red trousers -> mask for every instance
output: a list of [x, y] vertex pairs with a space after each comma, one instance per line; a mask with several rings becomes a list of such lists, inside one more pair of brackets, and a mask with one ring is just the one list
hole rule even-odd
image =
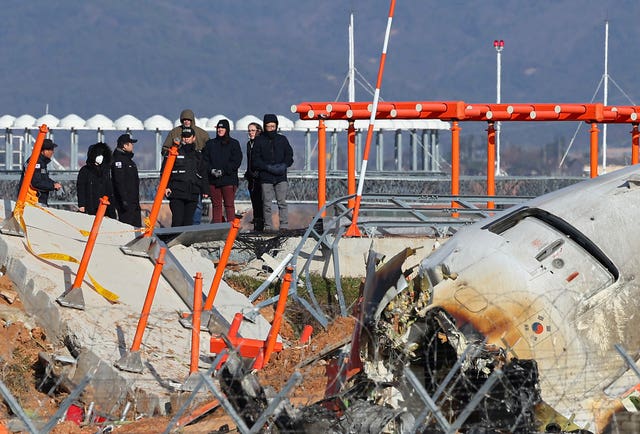
[[223, 223], [222, 214], [223, 201], [225, 212], [227, 222], [233, 222], [235, 215], [235, 197], [237, 186], [233, 185], [218, 187], [210, 184], [210, 195], [212, 203], [212, 218], [211, 223]]

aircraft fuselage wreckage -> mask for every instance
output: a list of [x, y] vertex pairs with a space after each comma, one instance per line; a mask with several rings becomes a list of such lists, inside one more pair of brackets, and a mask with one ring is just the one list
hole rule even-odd
[[[403, 252], [368, 275], [354, 348], [358, 346], [364, 374], [379, 385], [384, 382], [397, 391], [395, 398], [415, 417], [415, 431], [489, 428], [502, 432], [602, 432], [615, 411], [633, 408], [634, 389], [640, 382], [636, 366], [640, 337], [636, 319], [640, 311], [640, 289], [638, 285], [640, 233], [635, 224], [640, 214], [640, 167], [633, 166], [538, 197], [461, 230], [421, 262], [417, 271], [400, 269], [405, 258], [414, 252]], [[466, 407], [484, 385], [472, 408]], [[436, 404], [430, 412], [427, 404], [430, 399]], [[410, 384], [414, 373], [420, 384]]]

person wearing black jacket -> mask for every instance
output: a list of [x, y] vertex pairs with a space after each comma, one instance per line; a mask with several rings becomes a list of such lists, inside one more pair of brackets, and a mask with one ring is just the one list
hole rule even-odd
[[76, 185], [77, 189], [78, 211], [91, 215], [96, 215], [102, 197], [107, 196], [111, 204], [106, 207], [105, 216], [112, 218], [116, 218], [116, 214], [113, 202], [113, 188], [110, 175], [111, 151], [108, 145], [102, 142], [98, 142], [88, 147], [86, 165], [79, 169]]
[[207, 166], [208, 179], [212, 204], [212, 223], [222, 223], [222, 213], [223, 201], [227, 222], [232, 222], [235, 216], [235, 195], [239, 183], [238, 170], [242, 162], [243, 155], [239, 142], [229, 136], [229, 121], [221, 118], [216, 127], [216, 137], [207, 141], [202, 152]]
[[[48, 166], [53, 156], [56, 145], [51, 139], [44, 139], [41, 149], [41, 151], [35, 166], [35, 170], [31, 182], [31, 187], [36, 191], [39, 203], [47, 206], [50, 192], [56, 190], [60, 190], [62, 187], [60, 183], [54, 181], [49, 177]], [[30, 160], [27, 159], [23, 166], [20, 184], [21, 186], [26, 169]]]
[[293, 150], [285, 136], [277, 133], [278, 121], [276, 114], [265, 114], [263, 120], [264, 132], [256, 138], [252, 154], [252, 170], [259, 172], [259, 176], [262, 188], [264, 231], [273, 231], [272, 213], [271, 209], [273, 199], [277, 201], [279, 212], [279, 230], [288, 228], [288, 207], [286, 199], [288, 189], [287, 170], [293, 163]]
[[[206, 170], [201, 153], [195, 149], [196, 136], [193, 128], [183, 127], [178, 151], [164, 196], [169, 199], [169, 204], [172, 214], [172, 227], [194, 225], [194, 213], [200, 197], [207, 197], [208, 185], [206, 175]], [[166, 163], [166, 156], [162, 166], [163, 170]]]
[[142, 227], [141, 216], [141, 211], [139, 197], [139, 178], [137, 166], [133, 160], [134, 152], [133, 154], [134, 143], [138, 141], [131, 138], [130, 134], [123, 134], [118, 139], [116, 147], [113, 152], [113, 160], [111, 166], [111, 174], [114, 193], [113, 202], [118, 214], [118, 219], [122, 222], [138, 227]]
[[263, 205], [262, 198], [262, 189], [259, 177], [259, 172], [252, 170], [252, 152], [256, 137], [262, 133], [262, 127], [258, 122], [253, 122], [248, 125], [248, 133], [249, 139], [246, 144], [247, 169], [244, 175], [245, 179], [247, 182], [252, 206], [254, 231], [260, 232], [264, 230]]

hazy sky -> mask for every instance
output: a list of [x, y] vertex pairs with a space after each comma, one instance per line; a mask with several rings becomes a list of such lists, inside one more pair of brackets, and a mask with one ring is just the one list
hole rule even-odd
[[[3, 24], [0, 28], [0, 55], [4, 58], [1, 115], [43, 114], [47, 104], [51, 113], [60, 118], [74, 112], [85, 119], [100, 112], [114, 119], [127, 113], [143, 119], [156, 113], [174, 119], [182, 108], [190, 107], [202, 118], [221, 113], [236, 119], [247, 114], [279, 113], [294, 118], [288, 107], [303, 101], [334, 101], [347, 73], [347, 28], [349, 12], [355, 12], [356, 66], [362, 80], [375, 84], [390, 2], [379, 0], [326, 1], [194, 0], [185, 3], [166, 0], [114, 1], [25, 1], [3, 2]], [[639, 1], [564, 0], [516, 1], [406, 0], [396, 4], [382, 89], [384, 100], [463, 100], [467, 102], [493, 102], [496, 97], [496, 55], [492, 45], [494, 38], [506, 41], [502, 57], [502, 102], [590, 102], [604, 73], [604, 20], [610, 19], [610, 76], [624, 93], [611, 84], [610, 103], [629, 104], [629, 100], [640, 99], [637, 52]], [[517, 131], [520, 136], [540, 127], [520, 123], [503, 129]], [[371, 100], [371, 96], [358, 85], [357, 100]], [[570, 135], [574, 127], [562, 130]]]

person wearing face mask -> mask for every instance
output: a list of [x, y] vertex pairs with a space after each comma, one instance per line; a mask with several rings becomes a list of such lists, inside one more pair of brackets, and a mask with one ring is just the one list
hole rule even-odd
[[[88, 147], [86, 164], [79, 170], [76, 185], [77, 189], [78, 211], [84, 213], [92, 215], [96, 214], [99, 206], [101, 197], [107, 196], [110, 202], [113, 200], [113, 191], [110, 173], [111, 151], [108, 145], [102, 142], [98, 142]], [[113, 204], [109, 204], [105, 212], [105, 216], [112, 218], [116, 218], [116, 212]]]
[[256, 137], [252, 153], [252, 170], [260, 173], [259, 177], [262, 189], [264, 230], [268, 232], [273, 231], [272, 210], [272, 200], [276, 200], [279, 212], [279, 230], [288, 229], [288, 206], [286, 198], [288, 190], [287, 170], [293, 163], [293, 151], [287, 138], [283, 135], [278, 133], [278, 120], [276, 114], [265, 114], [263, 120], [264, 133]]

